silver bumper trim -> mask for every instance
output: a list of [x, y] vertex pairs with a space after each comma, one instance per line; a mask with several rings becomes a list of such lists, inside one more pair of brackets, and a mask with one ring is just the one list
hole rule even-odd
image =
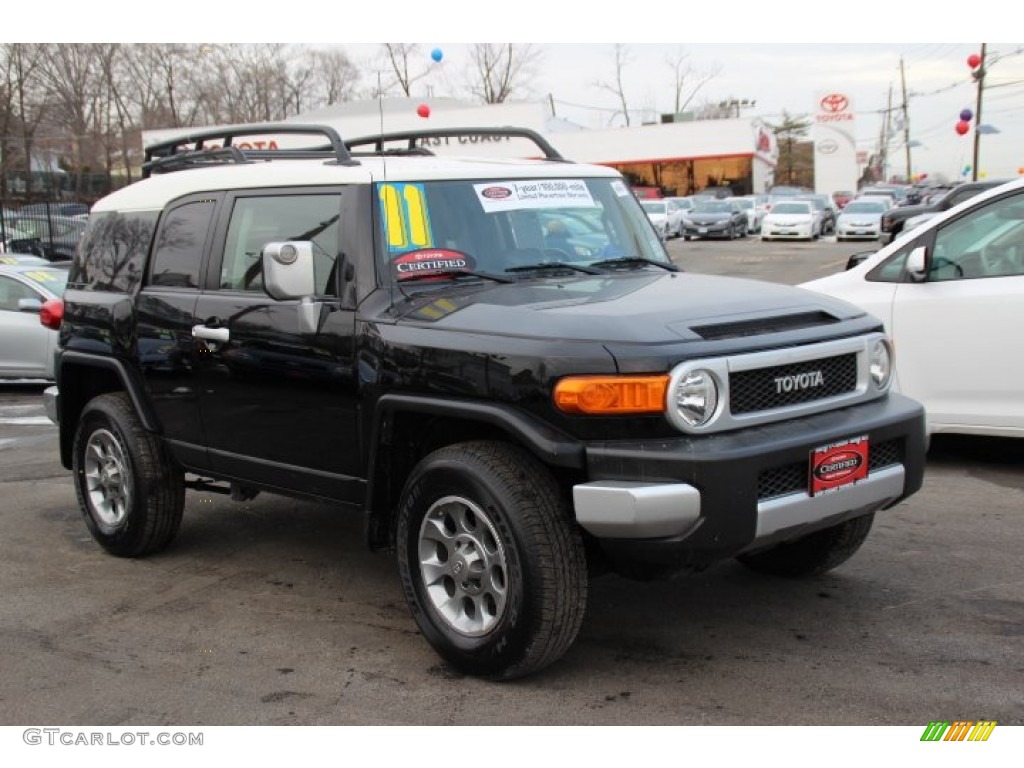
[[846, 487], [812, 497], [805, 493], [793, 494], [759, 503], [756, 533], [756, 539], [766, 538], [782, 530], [820, 521], [832, 517], [855, 511], [866, 513], [879, 509], [903, 495], [905, 472], [902, 464], [874, 471], [866, 478]]
[[573, 486], [573, 497], [576, 519], [583, 528], [599, 538], [658, 538], [682, 535], [692, 529], [699, 520], [701, 508], [700, 491], [685, 483], [661, 484], [621, 481], [598, 481]]
[[58, 409], [59, 391], [57, 386], [51, 386], [44, 390], [42, 394], [43, 403], [46, 415], [54, 424], [59, 424], [59, 413]]

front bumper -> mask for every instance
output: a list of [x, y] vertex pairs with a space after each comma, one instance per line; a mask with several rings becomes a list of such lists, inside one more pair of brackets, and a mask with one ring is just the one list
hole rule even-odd
[[840, 226], [836, 231], [836, 235], [845, 239], [878, 239], [880, 235], [879, 227], [872, 225], [865, 226]]
[[42, 396], [44, 408], [46, 415], [54, 424], [59, 425], [59, 391], [57, 386], [51, 386], [44, 390]]
[[687, 236], [700, 238], [705, 237], [726, 237], [729, 233], [730, 224], [727, 222], [717, 222], [707, 224], [693, 223], [683, 224], [683, 234]]
[[808, 240], [813, 238], [813, 225], [798, 225], [790, 226], [768, 225], [762, 225], [762, 230], [761, 234], [762, 238], [783, 239], [803, 239]]
[[[598, 540], [613, 559], [679, 567], [706, 565], [749, 549], [795, 538], [850, 518], [887, 508], [920, 489], [923, 477], [925, 450], [924, 412], [919, 404], [893, 392], [882, 400], [782, 422], [719, 434], [657, 441], [590, 443], [586, 448], [589, 479], [572, 489], [577, 522]], [[809, 456], [816, 447], [867, 434], [871, 448], [868, 476], [850, 485], [812, 496], [808, 488]]]

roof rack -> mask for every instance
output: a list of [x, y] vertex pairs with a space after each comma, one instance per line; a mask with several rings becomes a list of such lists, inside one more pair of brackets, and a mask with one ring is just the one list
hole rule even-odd
[[[145, 147], [145, 158], [142, 168], [143, 179], [153, 174], [181, 170], [185, 168], [227, 164], [244, 164], [258, 160], [267, 161], [275, 159], [310, 159], [325, 158], [339, 165], [357, 165], [337, 131], [332, 127], [324, 125], [286, 124], [255, 124], [212, 129], [186, 134]], [[252, 137], [261, 135], [318, 135], [326, 137], [330, 144], [306, 149], [242, 149], [231, 144], [237, 137]], [[208, 141], [218, 141], [221, 145], [211, 149], [204, 146]]]
[[[539, 133], [531, 129], [506, 126], [501, 127], [450, 128], [430, 129], [386, 133], [346, 140], [345, 145], [350, 150], [356, 147], [371, 145], [375, 147], [375, 154], [398, 153], [409, 154], [423, 154], [412, 150], [421, 150], [426, 149], [416, 142], [428, 138], [450, 138], [468, 136], [497, 136], [529, 139], [543, 152], [545, 160], [560, 162], [569, 162]], [[383, 144], [396, 141], [408, 141], [406, 150], [385, 150]]]

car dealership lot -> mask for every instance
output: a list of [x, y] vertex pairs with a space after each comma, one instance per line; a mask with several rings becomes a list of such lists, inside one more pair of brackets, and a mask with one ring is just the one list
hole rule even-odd
[[[319, 504], [262, 496], [248, 502], [189, 492], [181, 534], [166, 553], [143, 560], [120, 560], [102, 553], [81, 522], [70, 476], [58, 463], [56, 430], [43, 419], [39, 386], [0, 385], [0, 581], [4, 586], [0, 646], [5, 662], [0, 697], [0, 724], [702, 724], [926, 724], [933, 719], [989, 719], [1024, 725], [1024, 527], [1024, 441], [936, 437], [923, 490], [895, 509], [879, 514], [867, 543], [849, 562], [819, 580], [795, 581], [762, 577], [732, 563], [670, 582], [638, 583], [607, 575], [591, 582], [589, 611], [576, 645], [560, 663], [525, 681], [497, 685], [451, 673], [422, 641], [404, 603], [393, 557], [364, 550], [361, 518]], [[849, 254], [873, 244], [765, 243], [749, 238], [732, 242], [674, 241], [667, 247], [684, 268], [794, 283], [841, 269]]]

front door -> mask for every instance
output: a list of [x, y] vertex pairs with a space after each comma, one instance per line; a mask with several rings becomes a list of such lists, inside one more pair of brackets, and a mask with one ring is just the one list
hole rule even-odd
[[[212, 465], [218, 474], [332, 499], [359, 500], [362, 485], [356, 424], [353, 338], [355, 314], [340, 301], [340, 273], [342, 189], [295, 191], [238, 192], [228, 196], [215, 240], [204, 289], [196, 305], [197, 368], [202, 386], [201, 409]], [[261, 253], [266, 242], [300, 240], [313, 242], [319, 323], [313, 332], [299, 330], [298, 301], [274, 301], [263, 289]]]

